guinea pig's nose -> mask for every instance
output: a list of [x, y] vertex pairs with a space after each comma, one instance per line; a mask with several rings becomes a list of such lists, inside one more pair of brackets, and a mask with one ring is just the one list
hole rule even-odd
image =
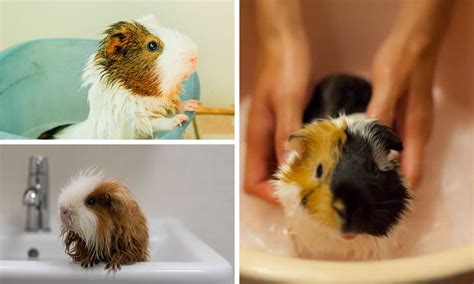
[[193, 55], [189, 57], [189, 62], [193, 64], [196, 64], [197, 62], [198, 57], [197, 55]]
[[68, 208], [64, 207], [60, 207], [60, 214], [61, 220], [63, 224], [68, 224], [70, 215], [71, 214], [71, 210]]
[[60, 211], [61, 209], [61, 214], [64, 215], [68, 214], [70, 213], [70, 209], [69, 209], [65, 207], [62, 207], [61, 205]]

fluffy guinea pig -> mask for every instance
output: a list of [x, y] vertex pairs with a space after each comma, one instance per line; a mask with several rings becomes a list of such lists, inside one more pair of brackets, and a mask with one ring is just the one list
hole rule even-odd
[[75, 261], [80, 263], [82, 267], [87, 268], [102, 262], [106, 264], [105, 269], [120, 270], [121, 265], [131, 264], [148, 260], [149, 256], [148, 249], [149, 237], [146, 219], [138, 204], [125, 184], [117, 180], [106, 180], [101, 173], [96, 173], [92, 168], [78, 174], [64, 187], [60, 195], [58, 205], [58, 212], [61, 223], [61, 236], [65, 245], [65, 252]]
[[198, 54], [197, 46], [190, 38], [175, 30], [158, 25], [156, 19], [152, 16], [147, 16], [134, 21], [120, 21], [107, 28], [96, 52], [90, 56], [82, 75], [83, 87], [89, 87], [88, 97], [89, 113], [85, 121], [74, 124], [60, 125], [41, 134], [38, 139], [139, 139], [152, 138], [154, 132], [170, 130], [184, 121], [189, 119], [183, 112], [168, 118], [167, 116], [177, 112], [194, 111], [201, 105], [197, 100], [180, 101], [179, 95], [182, 89], [182, 82], [188, 78], [196, 69]]
[[[403, 148], [402, 141], [390, 128], [375, 120], [367, 119], [358, 112], [365, 111], [371, 95], [371, 85], [361, 78], [345, 75], [336, 75], [324, 79], [317, 87], [305, 115], [305, 121], [314, 121], [305, 125], [302, 129], [290, 136], [288, 146], [291, 152], [286, 164], [281, 165], [276, 174], [275, 184], [277, 188], [276, 194], [284, 209], [286, 223], [295, 243], [296, 248], [300, 256], [310, 258], [343, 259], [376, 259], [390, 257], [398, 246], [398, 236], [402, 227], [404, 216], [409, 208], [411, 196], [399, 167], [399, 156]], [[338, 118], [331, 118], [326, 116], [338, 116], [338, 112], [351, 115], [339, 114]]]

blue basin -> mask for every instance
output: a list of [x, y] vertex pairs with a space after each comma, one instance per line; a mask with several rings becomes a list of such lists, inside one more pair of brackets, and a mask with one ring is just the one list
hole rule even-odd
[[[97, 40], [75, 39], [40, 39], [19, 44], [0, 52], [0, 139], [34, 139], [44, 131], [59, 125], [86, 120], [88, 112], [87, 96], [88, 88], [80, 88], [82, 70], [89, 56], [96, 51], [98, 44]], [[200, 87], [198, 75], [194, 72], [184, 84], [184, 88], [180, 97], [184, 100], [193, 99], [200, 100]], [[194, 117], [194, 112], [185, 112], [191, 119], [170, 131], [155, 133], [155, 139], [180, 139], [189, 123]]]

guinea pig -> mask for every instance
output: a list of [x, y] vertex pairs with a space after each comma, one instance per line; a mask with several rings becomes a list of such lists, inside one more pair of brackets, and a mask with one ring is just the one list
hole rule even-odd
[[[284, 210], [285, 221], [294, 241], [297, 252], [302, 257], [347, 260], [377, 259], [390, 257], [397, 251], [400, 232], [403, 228], [404, 218], [410, 207], [411, 194], [399, 167], [399, 156], [403, 148], [402, 141], [391, 129], [376, 120], [368, 119], [357, 111], [364, 111], [370, 99], [371, 93], [370, 83], [363, 79], [347, 75], [335, 75], [325, 79], [317, 86], [305, 115], [305, 121], [316, 120], [303, 126], [300, 130], [290, 136], [288, 144], [290, 154], [286, 163], [280, 166], [275, 176], [276, 195]], [[337, 118], [320, 118], [328, 115], [333, 116], [343, 111], [349, 115], [340, 114]]]
[[138, 204], [125, 184], [119, 180], [105, 179], [102, 173], [98, 173], [92, 168], [77, 174], [63, 189], [59, 197], [58, 206], [58, 213], [61, 224], [60, 234], [64, 242], [66, 252], [75, 262], [79, 262], [83, 268], [88, 268], [100, 263], [106, 263], [105, 269], [115, 271], [120, 270], [122, 265], [130, 264], [147, 261], [149, 257], [148, 247], [149, 243], [149, 237], [146, 219]]
[[188, 78], [196, 69], [198, 54], [197, 46], [190, 38], [175, 30], [158, 25], [154, 16], [147, 16], [134, 21], [120, 21], [107, 28], [96, 52], [90, 56], [82, 75], [83, 87], [90, 87], [88, 93], [89, 113], [87, 119], [83, 122], [58, 126], [41, 134], [38, 139], [146, 139], [153, 138], [153, 133], [159, 131], [168, 131], [188, 120], [188, 116], [183, 113], [176, 114], [172, 117], [166, 117], [177, 112], [194, 111], [201, 105], [197, 100], [190, 100], [181, 102], [179, 96], [183, 86], [182, 82]]

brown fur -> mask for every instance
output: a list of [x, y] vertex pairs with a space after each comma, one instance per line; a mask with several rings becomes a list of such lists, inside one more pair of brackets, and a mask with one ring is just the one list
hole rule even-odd
[[98, 64], [104, 68], [107, 78], [109, 84], [120, 84], [125, 88], [131, 91], [134, 95], [143, 96], [159, 96], [163, 95], [160, 91], [160, 82], [155, 70], [156, 70], [155, 61], [161, 55], [161, 51], [156, 51], [150, 52], [147, 48], [147, 43], [153, 40], [163, 49], [164, 45], [160, 38], [152, 34], [142, 25], [138, 23], [123, 22], [119, 22], [109, 27], [105, 32], [105, 38], [101, 41], [99, 50], [96, 55], [95, 59]]
[[86, 204], [87, 208], [96, 214], [98, 221], [96, 235], [93, 244], [87, 247], [86, 242], [79, 237], [76, 233], [65, 227], [62, 229], [61, 234], [64, 240], [66, 253], [75, 261], [80, 262], [82, 267], [90, 267], [101, 262], [106, 262], [106, 269], [120, 270], [121, 265], [134, 263], [148, 260], [149, 256], [148, 249], [148, 230], [145, 217], [141, 210], [124, 183], [116, 180], [107, 180], [102, 183], [88, 196], [84, 202], [91, 198], [96, 199], [96, 204], [92, 205]]

